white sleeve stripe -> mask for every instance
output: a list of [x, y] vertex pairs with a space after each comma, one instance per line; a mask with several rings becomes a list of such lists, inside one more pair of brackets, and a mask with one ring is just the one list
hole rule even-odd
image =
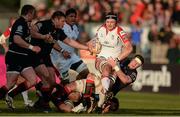
[[18, 32], [14, 34], [22, 36], [22, 33], [18, 33]]
[[24, 32], [18, 31], [14, 32], [17, 33], [22, 33]]

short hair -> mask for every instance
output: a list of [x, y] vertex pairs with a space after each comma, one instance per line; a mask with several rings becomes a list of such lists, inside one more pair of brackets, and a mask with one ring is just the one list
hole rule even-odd
[[73, 8], [71, 8], [67, 10], [65, 14], [67, 16], [71, 14], [73, 14], [77, 15], [77, 13], [75, 9]]
[[55, 11], [52, 15], [51, 17], [52, 19], [56, 18], [65, 17], [65, 14], [63, 12], [59, 11]]
[[116, 97], [112, 97], [112, 99], [108, 99], [104, 104], [105, 104], [103, 108], [104, 109], [109, 106], [110, 106], [109, 108], [109, 112], [110, 110], [112, 112], [113, 110], [113, 112], [118, 110], [119, 108], [119, 102], [117, 98]]
[[21, 10], [21, 15], [26, 15], [30, 12], [31, 14], [34, 10], [35, 12], [35, 7], [31, 5], [24, 5]]
[[137, 54], [132, 58], [138, 58], [142, 63], [143, 65], [144, 63], [144, 59], [142, 55]]
[[109, 19], [113, 19], [117, 21], [118, 21], [117, 13], [116, 15], [114, 12], [110, 12], [106, 14], [105, 19], [105, 20]]
[[111, 102], [109, 110], [112, 111], [117, 111], [119, 108], [119, 102], [117, 98], [115, 97], [114, 97], [110, 100]]

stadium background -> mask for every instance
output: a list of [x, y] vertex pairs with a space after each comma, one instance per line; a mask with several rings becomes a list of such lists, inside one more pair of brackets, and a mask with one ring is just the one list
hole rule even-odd
[[[104, 14], [111, 9], [118, 13], [119, 23], [128, 34], [132, 41], [134, 45], [134, 53], [138, 53], [142, 54], [145, 58], [145, 64], [142, 68], [138, 69], [139, 72], [137, 80], [134, 84], [127, 88], [122, 92], [122, 106], [132, 105], [135, 106], [130, 102], [134, 100], [132, 99], [126, 100], [125, 96], [133, 96], [138, 97], [133, 93], [128, 92], [139, 92], [136, 94], [140, 97], [145, 95], [151, 95], [143, 103], [145, 106], [147, 101], [155, 99], [159, 100], [164, 97], [164, 94], [168, 94], [170, 98], [164, 101], [168, 104], [172, 104], [170, 107], [171, 109], [180, 110], [180, 101], [176, 101], [180, 93], [180, 0], [0, 0], [0, 33], [3, 33], [10, 24], [10, 19], [18, 17], [18, 13], [21, 6], [25, 4], [34, 4], [37, 10], [38, 19], [48, 18], [54, 10], [60, 10], [64, 11], [68, 8], [73, 7], [78, 10], [78, 16], [79, 28], [81, 33], [80, 37], [82, 44], [93, 37], [97, 29], [102, 23]], [[94, 69], [93, 63], [95, 58], [86, 51], [79, 51], [80, 55], [87, 64], [91, 71]], [[1, 84], [3, 84], [3, 79], [5, 71], [4, 64], [4, 50], [1, 45], [0, 50], [0, 63], [1, 61], [0, 70], [0, 76]], [[177, 105], [170, 103], [170, 99], [172, 101], [174, 96], [174, 100]], [[163, 94], [163, 96], [158, 97], [158, 93]], [[77, 75], [75, 73], [71, 72], [73, 75]], [[148, 91], [148, 94], [144, 93]], [[125, 113], [127, 111], [124, 109]]]

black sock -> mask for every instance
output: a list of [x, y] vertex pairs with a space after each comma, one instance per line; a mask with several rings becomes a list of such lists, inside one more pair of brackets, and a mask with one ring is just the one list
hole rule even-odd
[[42, 82], [40, 82], [35, 85], [36, 90], [40, 90], [43, 85]]
[[54, 92], [51, 96], [51, 100], [56, 107], [58, 108], [59, 105], [64, 102], [64, 99], [60, 97], [63, 97], [58, 93], [60, 92], [55, 91], [57, 92]]
[[40, 92], [41, 92], [43, 99], [45, 103], [49, 103], [49, 102], [51, 99], [52, 88], [41, 88]]
[[0, 99], [3, 99], [8, 91], [8, 89], [4, 86], [0, 88]]
[[63, 85], [59, 84], [57, 84], [56, 87], [56, 93], [60, 95], [62, 96], [60, 97], [65, 97], [66, 98], [67, 97], [69, 93], [65, 88]]
[[15, 96], [20, 93], [29, 89], [26, 84], [26, 82], [24, 82], [20, 84], [14, 89], [9, 93], [8, 94], [9, 96], [13, 98]]

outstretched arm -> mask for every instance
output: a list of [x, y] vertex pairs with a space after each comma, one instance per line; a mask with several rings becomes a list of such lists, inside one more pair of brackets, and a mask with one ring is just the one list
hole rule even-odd
[[67, 37], [67, 38], [63, 40], [63, 42], [70, 46], [71, 46], [78, 49], [89, 50], [88, 46], [86, 45], [81, 44], [78, 42], [74, 40]]

